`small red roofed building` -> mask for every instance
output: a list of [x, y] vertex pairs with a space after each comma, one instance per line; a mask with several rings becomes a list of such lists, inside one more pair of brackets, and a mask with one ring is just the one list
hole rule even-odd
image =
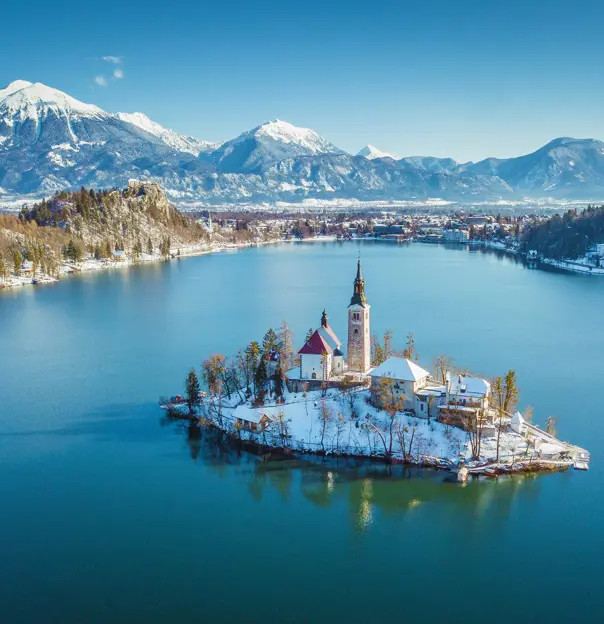
[[328, 381], [333, 375], [341, 375], [344, 371], [344, 355], [341, 349], [341, 342], [329, 325], [325, 309], [321, 318], [321, 325], [310, 337], [303, 347], [298, 352], [300, 359], [300, 380], [317, 380]]

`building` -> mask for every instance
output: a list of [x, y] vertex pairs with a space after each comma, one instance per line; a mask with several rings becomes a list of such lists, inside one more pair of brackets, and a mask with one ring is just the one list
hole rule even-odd
[[348, 360], [345, 359], [341, 342], [329, 324], [327, 313], [323, 311], [319, 328], [312, 333], [304, 345], [298, 352], [299, 366], [286, 372], [289, 391], [297, 392], [306, 389], [319, 387], [326, 382], [336, 383], [342, 380], [342, 376], [348, 373], [359, 381], [369, 372], [371, 365], [370, 308], [365, 295], [365, 285], [361, 269], [361, 263], [359, 258], [353, 292], [348, 309]]
[[344, 373], [344, 355], [340, 348], [341, 342], [329, 325], [325, 309], [321, 318], [321, 325], [310, 337], [303, 347], [298, 352], [300, 360], [299, 375], [300, 380], [318, 380], [327, 381], [334, 375], [338, 375]]
[[443, 231], [443, 242], [450, 243], [467, 243], [469, 239], [469, 233], [467, 230], [455, 229], [448, 229]]
[[370, 372], [372, 400], [376, 406], [383, 403], [385, 383], [392, 384], [392, 388], [388, 387], [387, 392], [392, 392], [392, 396], [396, 401], [400, 401], [401, 409], [416, 410], [416, 393], [429, 386], [430, 373], [415, 363], [405, 358], [391, 357]]
[[354, 291], [348, 309], [348, 371], [366, 374], [371, 366], [370, 308], [365, 295], [365, 284], [362, 274], [360, 257], [357, 266], [357, 273], [354, 283]]
[[490, 383], [481, 378], [464, 375], [457, 375], [453, 376], [448, 372], [446, 376], [446, 403], [440, 406], [441, 409], [450, 412], [467, 413], [469, 416], [471, 413], [484, 412], [488, 409], [491, 390]]
[[237, 406], [233, 414], [235, 421], [235, 426], [243, 430], [255, 432], [259, 432], [265, 429], [273, 421], [267, 414], [263, 412], [262, 408], [253, 408], [245, 404]]

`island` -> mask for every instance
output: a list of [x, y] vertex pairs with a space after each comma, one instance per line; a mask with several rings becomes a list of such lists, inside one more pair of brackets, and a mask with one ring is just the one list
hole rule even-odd
[[[292, 333], [285, 322], [279, 330], [269, 329], [260, 343], [253, 341], [229, 360], [224, 355], [213, 355], [202, 362], [200, 377], [192, 368], [186, 377], [185, 394], [159, 398], [170, 419], [187, 420], [192, 427], [207, 427], [264, 457], [310, 454], [321, 456], [363, 458], [389, 463], [401, 463], [455, 471], [459, 480], [465, 482], [470, 474], [494, 476], [504, 473], [588, 469], [590, 457], [586, 450], [555, 437], [555, 419], [549, 418], [545, 430], [531, 422], [532, 414], [517, 411], [518, 392], [514, 370], [490, 381], [463, 370], [455, 370], [451, 359], [441, 355], [435, 360], [433, 375], [419, 364], [413, 334], [408, 335], [406, 348], [400, 354], [393, 349], [391, 331], [380, 340], [371, 334], [371, 311], [359, 256], [348, 312], [347, 355], [342, 343], [330, 325], [327, 311], [323, 310], [318, 328], [309, 331], [300, 350], [294, 351]], [[202, 392], [199, 376], [208, 388]]]

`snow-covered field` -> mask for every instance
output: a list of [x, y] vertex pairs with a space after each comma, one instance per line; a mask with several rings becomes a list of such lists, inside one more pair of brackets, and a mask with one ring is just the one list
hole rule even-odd
[[[397, 413], [392, 423], [389, 415], [369, 403], [370, 392], [366, 389], [348, 394], [331, 388], [324, 396], [322, 391], [302, 393], [286, 393], [283, 404], [272, 403], [261, 407], [253, 407], [248, 403], [240, 404], [241, 400], [234, 395], [223, 404], [222, 428], [243, 438], [271, 445], [290, 448], [295, 451], [362, 456], [384, 457], [392, 452], [392, 458], [414, 463], [437, 465], [441, 462], [455, 464], [459, 459], [472, 460], [472, 454], [468, 433], [460, 429], [440, 422]], [[502, 461], [518, 460], [533, 452], [525, 438], [508, 428], [501, 433], [499, 456]], [[264, 414], [273, 421], [263, 430], [255, 433], [236, 427], [237, 418], [261, 419]], [[483, 433], [480, 456], [482, 460], [494, 460], [497, 455], [496, 438], [492, 428], [490, 435]], [[214, 401], [210, 398], [200, 410], [216, 423], [215, 410], [207, 408]]]

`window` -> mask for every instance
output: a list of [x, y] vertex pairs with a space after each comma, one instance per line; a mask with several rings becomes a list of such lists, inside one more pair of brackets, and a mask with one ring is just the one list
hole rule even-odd
[[354, 333], [357, 334], [358, 334], [358, 329], [355, 328]]
[[318, 378], [317, 377], [317, 376], [315, 372], [312, 373], [312, 378], [313, 380]]

